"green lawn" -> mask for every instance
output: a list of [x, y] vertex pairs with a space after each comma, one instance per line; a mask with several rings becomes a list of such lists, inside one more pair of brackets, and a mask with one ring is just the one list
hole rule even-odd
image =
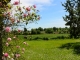
[[72, 49], [68, 49], [64, 48], [65, 49], [61, 48], [58, 47], [60, 47], [64, 44], [69, 43], [73, 43], [80, 42], [80, 40], [78, 39], [68, 39], [64, 40], [54, 40], [42, 41], [44, 40], [38, 41], [25, 41], [30, 45], [24, 48], [26, 48], [25, 54], [23, 56], [26, 58], [23, 60], [80, 60], [80, 55], [76, 54], [75, 55], [72, 47]]

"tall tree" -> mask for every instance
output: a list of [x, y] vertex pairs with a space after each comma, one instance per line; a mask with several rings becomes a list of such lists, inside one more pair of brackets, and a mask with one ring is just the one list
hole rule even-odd
[[65, 10], [68, 14], [67, 16], [66, 14], [64, 18], [63, 16], [64, 21], [66, 21], [66, 25], [69, 25], [70, 27], [70, 31], [69, 29], [70, 33], [70, 37], [73, 38], [77, 38], [77, 36], [78, 36], [80, 32], [79, 33], [79, 29], [80, 23], [79, 25], [80, 21], [79, 22], [80, 18], [80, 13], [79, 15], [80, 9], [80, 1], [78, 0], [66, 0], [66, 2], [61, 5], [64, 6]]

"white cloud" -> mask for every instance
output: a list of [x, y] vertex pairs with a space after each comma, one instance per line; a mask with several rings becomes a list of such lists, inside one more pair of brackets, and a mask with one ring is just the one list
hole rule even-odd
[[[41, 9], [44, 7], [42, 6], [48, 6], [52, 4], [53, 0], [21, 0], [19, 1], [23, 4], [20, 5], [25, 6], [35, 5], [33, 4], [37, 5], [38, 8]], [[20, 0], [11, 0], [11, 2], [18, 1]]]

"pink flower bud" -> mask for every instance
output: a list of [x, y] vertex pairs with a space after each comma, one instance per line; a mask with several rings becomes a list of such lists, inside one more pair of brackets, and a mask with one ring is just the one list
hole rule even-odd
[[14, 5], [18, 5], [19, 3], [20, 2], [16, 1], [12, 4]]
[[18, 30], [18, 32], [21, 32], [21, 30]]
[[8, 46], [10, 44], [6, 42], [6, 46]]
[[24, 14], [22, 15], [25, 17], [28, 15]]
[[20, 48], [20, 46], [15, 46], [18, 48]]
[[22, 48], [22, 51], [25, 51], [25, 48]]
[[22, 43], [26, 44], [28, 43], [24, 42]]
[[8, 53], [4, 53], [4, 57], [8, 57]]
[[20, 57], [20, 54], [15, 54], [16, 58]]
[[30, 7], [27, 7], [26, 10], [29, 11], [30, 11]]
[[6, 27], [5, 30], [6, 32], [10, 32], [10, 27]]
[[7, 41], [11, 41], [11, 38], [7, 38]]
[[33, 5], [34, 8], [36, 8], [36, 5]]
[[21, 10], [21, 7], [19, 7], [18, 10]]

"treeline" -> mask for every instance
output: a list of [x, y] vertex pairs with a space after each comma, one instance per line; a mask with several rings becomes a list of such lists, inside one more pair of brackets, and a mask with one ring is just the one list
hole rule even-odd
[[30, 29], [32, 30], [27, 30], [27, 28], [24, 28], [24, 31], [22, 31], [19, 33], [18, 34], [17, 31], [13, 31], [15, 32], [17, 33], [16, 34], [27, 35], [40, 34], [69, 34], [69, 28], [68, 27], [62, 28], [53, 27], [51, 28], [46, 28], [38, 27], [40, 28]]

